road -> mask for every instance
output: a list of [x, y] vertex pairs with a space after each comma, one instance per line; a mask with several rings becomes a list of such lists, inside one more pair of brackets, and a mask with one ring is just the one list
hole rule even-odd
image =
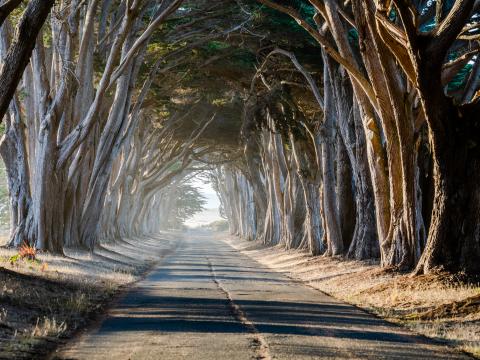
[[469, 359], [466, 355], [454, 352], [396, 326], [385, 322], [354, 307], [338, 301], [291, 279], [280, 273], [269, 270], [224, 242], [205, 235], [195, 235], [180, 240], [172, 254], [112, 308], [103, 322], [97, 329], [85, 335], [56, 355], [56, 359], [112, 359], [116, 360], [131, 359], [206, 359], [210, 360], [265, 359]]

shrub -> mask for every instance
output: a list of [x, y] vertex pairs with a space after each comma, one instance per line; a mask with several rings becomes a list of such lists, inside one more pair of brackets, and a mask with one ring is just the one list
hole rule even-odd
[[227, 221], [225, 220], [217, 220], [219, 221], [215, 221], [205, 226], [205, 228], [209, 229], [216, 232], [221, 232], [226, 231], [229, 229], [229, 225]]
[[19, 255], [21, 259], [25, 259], [33, 261], [37, 259], [36, 258], [37, 252], [35, 248], [31, 246], [26, 243], [24, 243], [20, 248], [18, 254]]

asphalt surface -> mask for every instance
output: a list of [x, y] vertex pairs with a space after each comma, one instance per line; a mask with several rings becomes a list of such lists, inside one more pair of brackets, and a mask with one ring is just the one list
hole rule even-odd
[[470, 359], [466, 356], [381, 320], [354, 307], [338, 301], [291, 279], [280, 273], [269, 270], [224, 242], [205, 235], [193, 235], [179, 241], [174, 252], [109, 311], [106, 318], [98, 328], [83, 336], [56, 355], [57, 359], [167, 359], [219, 359], [223, 360], [250, 359]]

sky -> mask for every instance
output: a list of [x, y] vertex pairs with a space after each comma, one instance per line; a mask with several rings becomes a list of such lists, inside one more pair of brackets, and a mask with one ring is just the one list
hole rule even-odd
[[193, 179], [191, 182], [193, 186], [197, 187], [200, 191], [207, 199], [207, 203], [203, 212], [197, 214], [192, 218], [186, 221], [186, 225], [190, 227], [195, 227], [208, 224], [218, 220], [222, 220], [219, 213], [220, 202], [216, 193], [213, 189], [211, 183], [204, 184], [203, 180], [197, 179]]

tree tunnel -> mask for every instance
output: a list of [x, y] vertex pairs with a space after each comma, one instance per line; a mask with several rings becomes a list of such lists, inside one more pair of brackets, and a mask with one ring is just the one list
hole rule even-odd
[[[310, 254], [378, 261], [380, 266], [425, 273], [439, 268], [479, 273], [480, 247], [480, 194], [477, 184], [480, 172], [479, 68], [479, 1], [358, 1], [254, 0], [76, 1], [58, 2], [33, 44], [33, 53], [6, 113], [0, 152], [6, 167], [10, 209], [10, 246], [28, 245], [61, 255], [66, 247], [79, 247], [91, 250], [103, 242], [177, 227], [202, 208], [202, 199], [191, 179], [203, 173], [217, 193], [231, 233], [249, 240], [291, 249], [306, 249]], [[3, 58], [22, 35], [12, 29], [22, 22], [13, 16], [2, 25], [0, 51]]]

